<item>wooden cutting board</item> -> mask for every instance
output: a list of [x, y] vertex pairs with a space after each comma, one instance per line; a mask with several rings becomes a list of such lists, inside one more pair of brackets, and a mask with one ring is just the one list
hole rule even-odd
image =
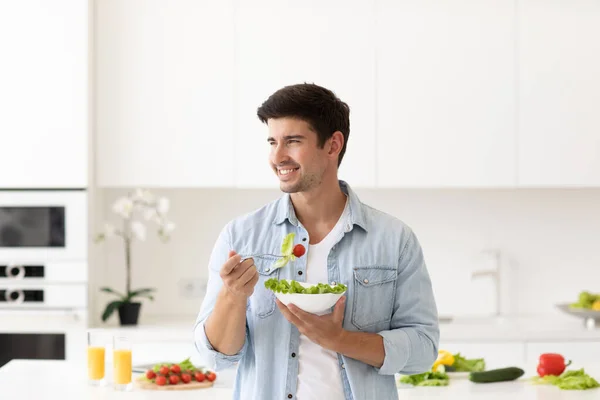
[[146, 381], [142, 375], [134, 380], [135, 386], [141, 389], [148, 390], [185, 390], [204, 389], [209, 388], [213, 386], [213, 382], [207, 381], [199, 382], [195, 381], [185, 384], [181, 382], [175, 385], [170, 384], [162, 386], [157, 385], [154, 383]]

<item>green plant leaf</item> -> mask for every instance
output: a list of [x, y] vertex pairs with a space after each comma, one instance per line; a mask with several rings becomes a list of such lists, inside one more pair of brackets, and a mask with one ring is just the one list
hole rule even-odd
[[137, 297], [147, 297], [151, 299], [151, 301], [155, 299], [149, 294], [155, 291], [157, 289], [151, 288], [142, 288], [144, 289], [140, 289], [129, 292], [127, 296], [125, 301], [130, 301], [132, 298]]
[[292, 255], [293, 250], [293, 246], [295, 234], [294, 232], [287, 234], [284, 238], [281, 248], [281, 251], [284, 256]]
[[105, 309], [102, 315], [102, 321], [104, 322], [111, 316], [114, 311], [118, 309], [121, 304], [123, 304], [123, 301], [119, 300], [118, 301], [114, 301], [108, 304]]
[[289, 258], [290, 257], [285, 256], [277, 260], [274, 264], [273, 268], [276, 269], [284, 267], [288, 262]]
[[100, 291], [117, 295], [119, 297], [122, 299], [126, 298], [125, 297], [124, 295], [119, 292], [107, 287], [102, 287], [101, 289], [100, 287]]

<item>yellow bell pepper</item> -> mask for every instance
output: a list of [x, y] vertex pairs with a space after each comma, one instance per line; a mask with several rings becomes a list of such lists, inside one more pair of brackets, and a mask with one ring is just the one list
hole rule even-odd
[[455, 360], [453, 354], [445, 350], [439, 350], [438, 355], [438, 356], [432, 367], [432, 371], [436, 371], [438, 366], [441, 365], [452, 366]]
[[592, 310], [599, 311], [600, 311], [600, 298], [599, 300], [595, 300], [593, 304], [592, 305]]

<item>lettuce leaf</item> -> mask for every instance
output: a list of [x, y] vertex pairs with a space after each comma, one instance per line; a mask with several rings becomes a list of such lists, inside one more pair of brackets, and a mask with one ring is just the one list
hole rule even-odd
[[429, 371], [424, 373], [404, 376], [400, 377], [399, 380], [400, 383], [407, 384], [415, 386], [448, 386], [449, 382], [449, 377], [446, 373]]
[[480, 372], [485, 370], [485, 361], [483, 358], [473, 359], [467, 359], [460, 354], [461, 353], [457, 353], [453, 355], [455, 359], [454, 363], [452, 365], [452, 370], [456, 372]]
[[543, 377], [535, 377], [531, 380], [536, 384], [550, 384], [564, 390], [585, 390], [600, 387], [600, 384], [592, 377], [585, 373], [584, 369], [580, 369], [578, 370], [571, 370], [563, 372], [560, 376], [547, 375]]
[[281, 251], [284, 256], [287, 256], [292, 255], [294, 245], [294, 241], [295, 233], [291, 233], [287, 234], [284, 238], [283, 243], [282, 241]]
[[344, 284], [338, 283], [334, 286], [327, 284], [319, 283], [306, 288], [296, 281], [294, 280], [289, 281], [285, 280], [279, 280], [275, 278], [271, 278], [264, 282], [264, 287], [276, 293], [293, 294], [322, 294], [327, 293], [340, 294], [344, 292], [347, 288]]

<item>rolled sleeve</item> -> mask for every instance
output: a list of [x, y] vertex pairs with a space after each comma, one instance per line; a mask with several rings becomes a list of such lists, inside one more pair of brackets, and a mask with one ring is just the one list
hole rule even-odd
[[241, 359], [246, 352], [249, 340], [248, 339], [248, 329], [246, 326], [246, 336], [243, 347], [237, 354], [231, 355], [227, 355], [216, 350], [211, 344], [206, 335], [204, 321], [197, 323], [194, 329], [194, 340], [196, 348], [200, 354], [209, 356], [212, 370], [219, 371], [235, 366]]
[[219, 292], [223, 285], [219, 272], [222, 266], [228, 258], [228, 253], [231, 247], [230, 235], [229, 231], [230, 223], [221, 230], [221, 232], [216, 242], [209, 260], [207, 290], [204, 298], [193, 330], [194, 342], [195, 347], [198, 352], [203, 358], [207, 358], [212, 368], [218, 371], [234, 366], [246, 353], [249, 341], [249, 334], [247, 322], [244, 344], [241, 350], [236, 355], [227, 355], [216, 350], [209, 341], [205, 329], [205, 325], [206, 321], [214, 309]]
[[391, 375], [396, 373], [411, 374], [420, 373], [429, 370], [437, 357], [439, 342], [439, 332], [438, 315], [431, 282], [424, 260], [421, 248], [415, 234], [411, 231], [400, 255], [398, 283], [390, 330], [377, 333], [383, 337], [385, 353], [384, 363], [377, 370], [380, 375]]

